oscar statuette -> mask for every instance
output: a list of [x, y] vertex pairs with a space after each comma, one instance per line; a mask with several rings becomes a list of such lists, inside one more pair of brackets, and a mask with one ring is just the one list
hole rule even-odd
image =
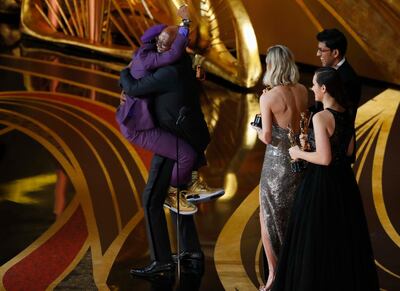
[[309, 142], [308, 139], [309, 120], [309, 118], [305, 112], [302, 112], [301, 115], [300, 126], [300, 130], [303, 137], [303, 143], [301, 143], [301, 149], [304, 151], [311, 151], [311, 147]]
[[[290, 162], [291, 164], [291, 168], [292, 172], [297, 173], [301, 172], [304, 168], [303, 161], [301, 160], [291, 160]], [[295, 134], [289, 124], [288, 127], [288, 131], [289, 129], [288, 136], [291, 147], [296, 146], [297, 144]]]

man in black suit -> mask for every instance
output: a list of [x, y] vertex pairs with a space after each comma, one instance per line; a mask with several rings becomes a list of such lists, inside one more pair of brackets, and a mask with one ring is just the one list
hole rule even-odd
[[[120, 83], [125, 93], [130, 96], [152, 96], [154, 104], [154, 116], [160, 127], [188, 141], [198, 153], [200, 157], [199, 164], [205, 163], [204, 151], [210, 141], [210, 135], [201, 109], [199, 97], [199, 89], [195, 73], [192, 69], [191, 58], [185, 53], [176, 63], [159, 68], [152, 74], [139, 80], [132, 78], [128, 69], [122, 70], [120, 78]], [[174, 270], [174, 265], [171, 252], [166, 221], [163, 209], [163, 204], [168, 192], [169, 184], [174, 161], [167, 158], [155, 155], [152, 161], [147, 184], [142, 196], [152, 263], [144, 268], [134, 268], [129, 271], [133, 275], [147, 277], [156, 275], [169, 274]], [[180, 256], [183, 265], [195, 266], [202, 263], [204, 256], [201, 250], [194, 221], [192, 215], [186, 215], [180, 217]], [[171, 45], [175, 34], [171, 32], [157, 46], [165, 47]], [[174, 220], [176, 220], [176, 214], [171, 212]], [[167, 31], [171, 31], [170, 27]]]
[[345, 58], [345, 54], [347, 49], [347, 40], [343, 33], [337, 29], [333, 29], [325, 29], [317, 34], [316, 37], [318, 41], [318, 46], [317, 55], [320, 59], [323, 67], [329, 66], [335, 68], [339, 72], [345, 92], [347, 96], [350, 112], [355, 120], [357, 110], [361, 96], [361, 83], [357, 74]]
[[[358, 76], [346, 59], [345, 55], [347, 48], [347, 40], [344, 34], [336, 28], [331, 29], [325, 29], [316, 35], [318, 42], [317, 56], [320, 58], [322, 66], [325, 67], [329, 66], [335, 68], [339, 73], [348, 104], [348, 109], [354, 121], [356, 117], [357, 110], [361, 97], [361, 82]], [[310, 111], [314, 113], [323, 109], [322, 102], [317, 102], [314, 106], [310, 108]], [[356, 156], [356, 148], [354, 148], [353, 153], [349, 158], [349, 163], [354, 163]], [[355, 129], [353, 129], [354, 133], [353, 136], [355, 141]]]

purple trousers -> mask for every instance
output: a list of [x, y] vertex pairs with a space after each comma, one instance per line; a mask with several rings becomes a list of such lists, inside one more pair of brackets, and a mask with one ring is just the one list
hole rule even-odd
[[[133, 130], [118, 122], [119, 124], [121, 133], [132, 143], [152, 152], [156, 154], [176, 161], [173, 168], [170, 184], [174, 187], [185, 185], [191, 181], [191, 173], [197, 161], [197, 154], [193, 148], [184, 140], [160, 128], [154, 128], [143, 130]], [[178, 159], [177, 156], [176, 143], [178, 139]], [[178, 171], [180, 176], [178, 178]], [[178, 169], [178, 163], [179, 165], [179, 172]]]

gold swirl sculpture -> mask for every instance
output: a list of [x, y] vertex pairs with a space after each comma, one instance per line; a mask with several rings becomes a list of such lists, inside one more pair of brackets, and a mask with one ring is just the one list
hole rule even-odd
[[[132, 53], [140, 44], [140, 35], [149, 27], [157, 23], [178, 24], [177, 9], [184, 1], [161, 0], [27, 0], [23, 2], [21, 13], [21, 21], [24, 33], [46, 41], [78, 46], [99, 52], [128, 59]], [[258, 80], [262, 71], [256, 38], [252, 24], [241, 0], [186, 0], [193, 21], [191, 31], [189, 50], [195, 55], [195, 61], [203, 66], [206, 70], [235, 84], [248, 88], [254, 86]]]

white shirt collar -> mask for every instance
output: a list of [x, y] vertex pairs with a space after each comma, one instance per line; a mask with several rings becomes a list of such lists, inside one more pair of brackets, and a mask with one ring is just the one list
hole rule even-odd
[[341, 61], [335, 66], [333, 67], [337, 70], [346, 60], [346, 59], [344, 56]]

